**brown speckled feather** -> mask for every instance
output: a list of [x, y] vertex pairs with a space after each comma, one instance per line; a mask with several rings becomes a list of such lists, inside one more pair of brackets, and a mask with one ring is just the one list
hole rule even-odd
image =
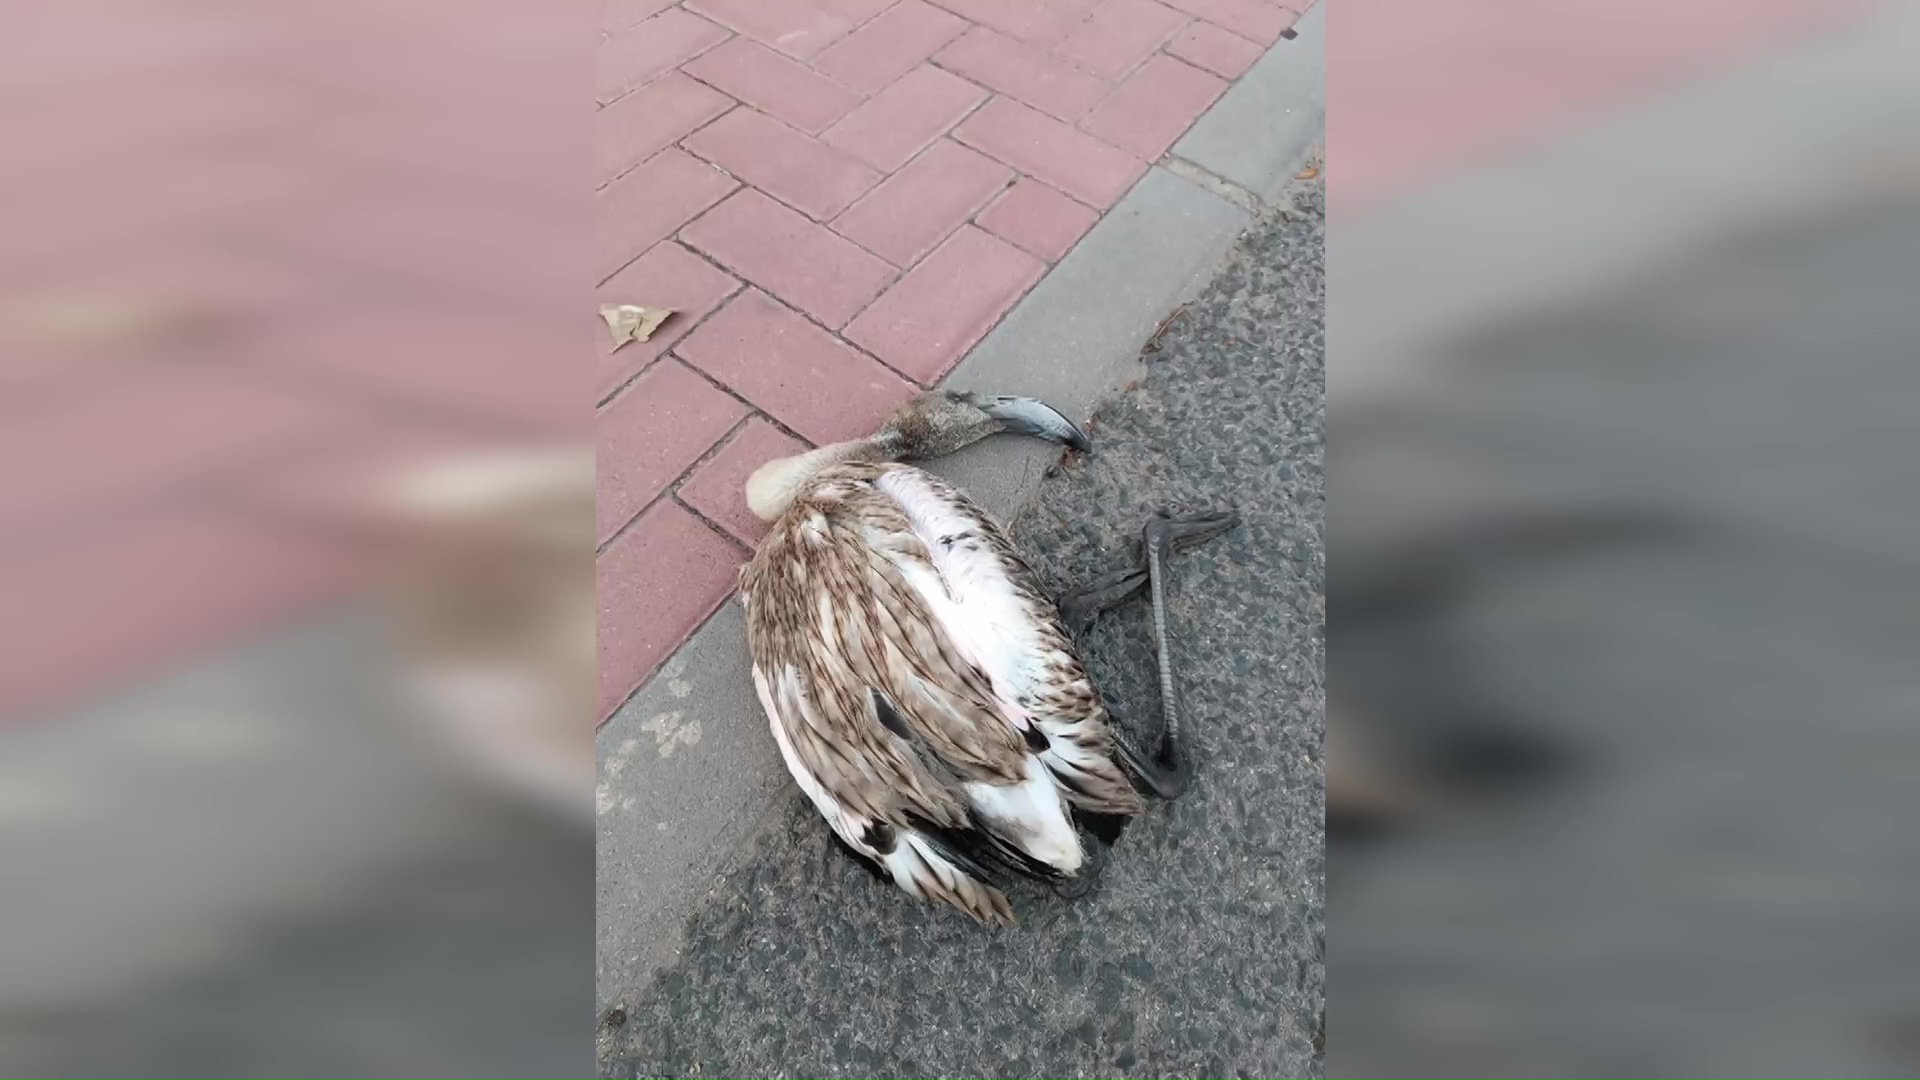
[[[960, 493], [908, 465], [853, 463], [825, 468], [773, 525], [741, 577], [756, 683], [791, 772], [838, 834], [860, 853], [884, 865], [907, 891], [953, 904], [988, 922], [1012, 919], [1003, 896], [968, 870], [963, 857], [942, 855], [932, 833], [981, 827], [969, 804], [985, 788], [1014, 790], [1038, 775], [1036, 762], [1075, 778], [1059, 790], [1073, 803], [1117, 813], [1138, 813], [1139, 798], [1111, 760], [1104, 713], [1054, 609], [997, 525]], [[941, 576], [956, 552], [930, 550], [929, 543], [976, 544], [1018, 596], [1022, 632], [1035, 642], [1032, 671], [1040, 677], [1020, 687], [1000, 684], [976, 662], [982, 643], [954, 637], [957, 582]], [[939, 500], [969, 526], [956, 536], [930, 538], [899, 491]], [[880, 480], [897, 472], [889, 491]]]
[[1107, 713], [1055, 605], [1002, 527], [963, 493], [935, 475], [913, 469], [914, 484], [963, 521], [969, 537], [960, 544], [979, 543], [1018, 600], [1020, 629], [1032, 639], [1027, 651], [1035, 670], [1022, 685], [997, 688], [999, 695], [1040, 725], [1051, 740], [1067, 742], [1082, 751], [1065, 763], [1050, 755], [1049, 766], [1073, 779], [1066, 796], [1077, 806], [1101, 812], [1134, 815], [1145, 809], [1139, 795], [1113, 759], [1114, 748]]

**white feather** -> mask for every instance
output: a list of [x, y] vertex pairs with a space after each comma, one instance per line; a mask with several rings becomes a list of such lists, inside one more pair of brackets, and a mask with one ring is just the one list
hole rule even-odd
[[[986, 883], [977, 881], [945, 858], [922, 834], [910, 829], [899, 829], [893, 850], [883, 856], [863, 840], [869, 821], [863, 816], [848, 812], [819, 782], [800, 759], [777, 718], [774, 690], [757, 664], [752, 671], [754, 685], [770, 721], [770, 727], [789, 773], [836, 834], [857, 852], [880, 863], [900, 888], [919, 899], [929, 899], [928, 885], [938, 885], [938, 891], [965, 897], [977, 910], [991, 911], [995, 900], [1004, 909], [1004, 897]], [[778, 694], [790, 706], [799, 708], [805, 699], [795, 670], [790, 666], [782, 673]]]
[[983, 540], [969, 537], [947, 545], [942, 539], [976, 532], [976, 523], [917, 470], [888, 471], [875, 484], [899, 505], [930, 554], [934, 573], [906, 565], [906, 578], [965, 657], [989, 676], [1001, 712], [1017, 730], [1036, 724], [1050, 737], [1048, 750], [1027, 760], [1027, 780], [1007, 788], [977, 783], [966, 785], [973, 808], [1025, 851], [1069, 874], [1078, 870], [1086, 858], [1063, 795], [1048, 766], [1069, 774], [1102, 765], [1102, 755], [1065, 737], [1083, 718], [1037, 721], [1020, 705], [1049, 667], [1072, 659], [1044, 645], [1028, 601], [1015, 587], [1000, 556]]
[[859, 440], [822, 446], [797, 455], [767, 462], [750, 475], [745, 488], [745, 499], [751, 512], [764, 521], [772, 522], [786, 511], [800, 491], [824, 469], [840, 462], [858, 458], [866, 452], [865, 444]]
[[974, 531], [972, 521], [961, 513], [916, 470], [900, 469], [879, 476], [875, 485], [899, 505], [928, 551], [936, 573], [909, 573], [908, 579], [963, 653], [991, 678], [997, 696], [1013, 707], [1030, 690], [1044, 662], [1055, 657], [1043, 652], [1026, 601], [1019, 595], [997, 556], [982, 541], [964, 540], [948, 546], [941, 538]]
[[918, 898], [927, 899], [920, 882], [922, 877], [930, 877], [950, 892], [960, 892], [967, 887], [971, 877], [951, 864], [918, 832], [907, 830], [901, 832], [893, 852], [882, 858], [882, 862], [898, 886]]
[[1025, 782], [1010, 786], [996, 786], [977, 782], [964, 785], [972, 807], [1001, 835], [1025, 852], [1067, 874], [1077, 873], [1086, 858], [1059, 786], [1037, 756], [1027, 756]]

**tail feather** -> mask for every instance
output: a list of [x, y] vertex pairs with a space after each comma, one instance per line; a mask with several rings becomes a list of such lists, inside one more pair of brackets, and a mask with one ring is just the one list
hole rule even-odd
[[1013, 926], [1016, 920], [1005, 894], [986, 880], [984, 868], [935, 838], [914, 829], [902, 833], [901, 842], [882, 860], [898, 886], [912, 895], [925, 900], [947, 904], [964, 912], [982, 924]]
[[1013, 784], [971, 783], [963, 785], [976, 827], [987, 834], [1000, 847], [1011, 849], [1027, 860], [1051, 867], [1054, 879], [1078, 873], [1086, 858], [1060, 785], [1039, 757], [1030, 755], [1025, 760], [1025, 779]]
[[1077, 809], [1133, 817], [1144, 812], [1144, 801], [1113, 757], [1110, 746], [1099, 749], [1082, 744], [1064, 732], [1056, 735], [1053, 724], [1042, 723], [1050, 739], [1050, 747], [1039, 756], [1069, 802]]
[[1009, 877], [1018, 876], [1049, 884], [1064, 880], [1068, 876], [1057, 868], [1021, 850], [993, 831], [987, 823], [976, 818], [970, 827], [962, 829], [941, 828], [916, 821], [915, 827], [947, 853], [952, 861], [971, 868], [970, 872], [986, 881], [996, 884]]

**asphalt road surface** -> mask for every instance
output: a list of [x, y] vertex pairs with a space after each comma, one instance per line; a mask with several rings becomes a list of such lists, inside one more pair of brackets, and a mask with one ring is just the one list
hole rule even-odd
[[[1094, 893], [1072, 902], [1026, 886], [1012, 892], [1019, 927], [990, 931], [882, 885], [829, 845], [825, 826], [796, 793], [786, 819], [696, 915], [680, 964], [660, 975], [603, 1036], [603, 1072], [613, 1076], [1318, 1076], [1324, 1018], [1323, 199], [1317, 184], [1299, 193], [1296, 213], [1267, 215], [1248, 230], [1213, 281], [1144, 354], [1140, 378], [1101, 405], [1092, 423], [1093, 455], [1058, 468], [1012, 527], [1047, 583], [1062, 591], [1127, 559], [1152, 512], [1238, 508], [1245, 521], [1233, 533], [1175, 557], [1168, 605], [1195, 778], [1182, 800], [1154, 808], [1122, 836]], [[1108, 613], [1083, 642], [1096, 678], [1120, 722], [1145, 731], [1158, 703], [1146, 603]]]

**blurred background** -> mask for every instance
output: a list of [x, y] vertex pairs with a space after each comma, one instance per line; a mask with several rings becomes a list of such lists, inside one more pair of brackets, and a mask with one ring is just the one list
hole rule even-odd
[[1920, 6], [1839, 0], [1653, 3], [1344, 0], [1330, 9], [1329, 142], [1330, 696], [1329, 1075], [1913, 1075], [1920, 1067], [1920, 835], [1920, 681], [1920, 480]]
[[591, 58], [600, 4], [503, 0], [27, 2], [0, 11], [0, 604], [0, 1075], [586, 1075], [592, 1066], [591, 708], [592, 478], [586, 355], [602, 327], [591, 308]]

